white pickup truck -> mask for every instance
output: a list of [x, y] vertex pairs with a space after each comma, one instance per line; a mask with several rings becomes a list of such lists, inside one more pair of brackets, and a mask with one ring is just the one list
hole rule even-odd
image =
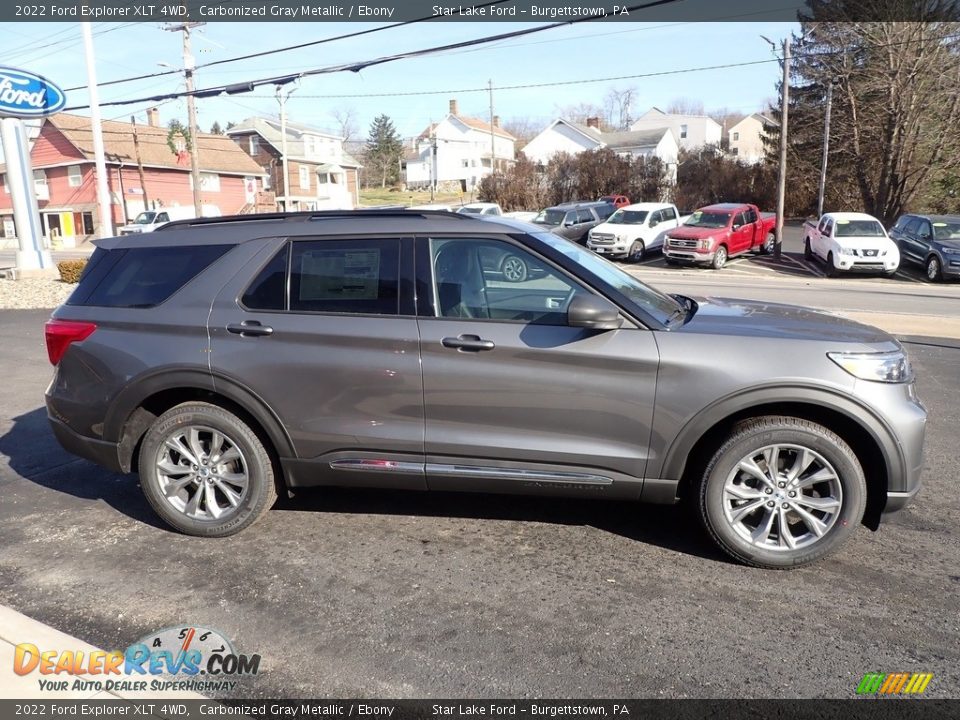
[[675, 205], [666, 203], [637, 203], [620, 207], [603, 223], [591, 229], [587, 239], [587, 247], [595, 252], [612, 258], [635, 262], [640, 261], [646, 252], [662, 249], [666, 233], [682, 224], [689, 216], [681, 217]]
[[817, 223], [810, 222], [804, 223], [804, 257], [809, 260], [817, 257], [825, 263], [828, 276], [835, 277], [844, 272], [867, 273], [881, 273], [886, 276], [892, 276], [897, 271], [900, 261], [900, 254], [896, 243], [889, 238], [882, 224], [874, 217], [863, 213], [835, 212], [824, 214]]

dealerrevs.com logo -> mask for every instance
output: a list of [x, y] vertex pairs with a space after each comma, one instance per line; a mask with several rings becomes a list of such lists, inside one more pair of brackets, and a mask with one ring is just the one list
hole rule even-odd
[[209, 692], [234, 690], [238, 682], [234, 678], [258, 674], [261, 658], [259, 654], [247, 655], [238, 653], [231, 642], [218, 631], [198, 626], [174, 626], [148, 635], [123, 650], [85, 652], [80, 650], [40, 648], [33, 643], [20, 643], [15, 648], [13, 670], [18, 675], [24, 676], [37, 673], [40, 691], [99, 690], [127, 692], [144, 690]]

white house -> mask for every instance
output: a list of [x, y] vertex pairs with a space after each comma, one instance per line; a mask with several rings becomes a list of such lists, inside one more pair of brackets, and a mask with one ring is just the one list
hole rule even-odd
[[245, 120], [225, 132], [257, 162], [268, 175], [279, 206], [286, 210], [310, 210], [351, 209], [359, 204], [359, 163], [344, 150], [342, 137], [298, 123], [286, 122], [286, 149], [288, 178], [283, 177], [283, 140], [280, 121], [261, 117], [253, 117]]
[[767, 135], [769, 129], [777, 127], [778, 123], [772, 119], [759, 113], [754, 113], [744, 118], [732, 126], [728, 131], [728, 145], [730, 154], [741, 160], [751, 164], [763, 161], [765, 154], [764, 139]]
[[515, 137], [499, 126], [499, 117], [493, 116], [493, 126], [481, 120], [459, 115], [457, 100], [449, 100], [449, 113], [440, 122], [431, 124], [415, 140], [405, 159], [405, 177], [408, 187], [427, 187], [441, 183], [458, 182], [462, 191], [469, 191], [475, 188], [483, 177], [490, 174], [493, 169], [500, 169], [513, 162], [515, 155]]
[[679, 147], [685, 150], [689, 150], [706, 145], [712, 145], [719, 146], [722, 138], [722, 128], [720, 124], [708, 116], [702, 115], [686, 115], [665, 113], [654, 106], [634, 122], [629, 128], [634, 131], [655, 129], [665, 127], [671, 128], [676, 136]]
[[586, 125], [558, 118], [528, 143], [522, 150], [527, 158], [538, 163], [547, 164], [552, 157], [560, 153], [576, 154], [606, 147], [622, 156], [643, 157], [658, 157], [664, 164], [670, 181], [675, 181], [679, 148], [677, 140], [672, 130], [665, 126], [640, 130], [606, 132], [600, 131], [598, 118], [589, 118]]

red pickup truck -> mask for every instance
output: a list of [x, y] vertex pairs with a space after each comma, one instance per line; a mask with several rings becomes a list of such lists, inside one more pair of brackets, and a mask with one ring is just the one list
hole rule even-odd
[[701, 208], [694, 212], [684, 224], [669, 232], [665, 240], [663, 252], [667, 264], [688, 263], [709, 265], [719, 271], [730, 258], [755, 249], [764, 254], [771, 252], [774, 246], [776, 217], [775, 213], [761, 213], [755, 205], [739, 203], [722, 203]]

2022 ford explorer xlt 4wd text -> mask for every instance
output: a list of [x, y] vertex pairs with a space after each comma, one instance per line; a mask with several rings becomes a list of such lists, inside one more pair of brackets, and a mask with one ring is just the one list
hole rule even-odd
[[[56, 371], [46, 396], [54, 433], [67, 449], [116, 471], [138, 470], [147, 500], [170, 525], [186, 533], [223, 537], [249, 526], [271, 505], [279, 489], [332, 485], [559, 495], [669, 503], [681, 499], [694, 503], [710, 536], [735, 559], [762, 567], [791, 567], [813, 561], [838, 547], [861, 522], [876, 529], [882, 514], [902, 508], [918, 490], [926, 412], [916, 397], [911, 369], [901, 345], [881, 330], [788, 305], [663, 295], [587, 249], [530, 225], [506, 219], [411, 211], [361, 211], [177, 221], [145, 237], [102, 239], [77, 288], [47, 324], [47, 346]], [[520, 257], [531, 270], [523, 281], [508, 279], [482, 257], [507, 253]]]

